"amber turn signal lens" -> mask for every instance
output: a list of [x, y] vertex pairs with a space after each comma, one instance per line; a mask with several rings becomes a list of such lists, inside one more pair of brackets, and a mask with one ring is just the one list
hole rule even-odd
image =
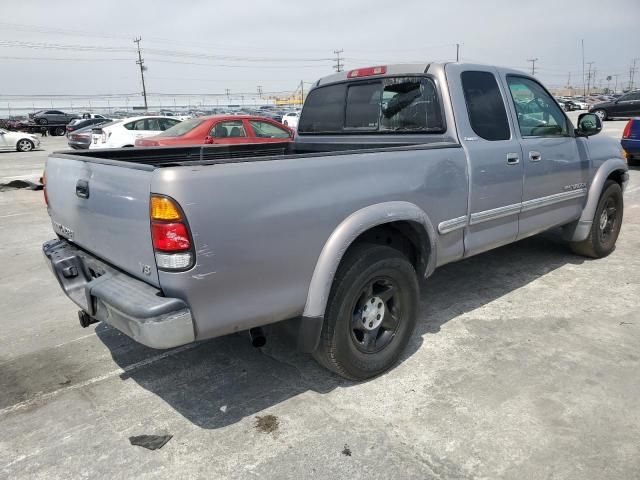
[[170, 221], [181, 220], [182, 217], [178, 208], [172, 200], [168, 198], [156, 196], [151, 196], [151, 217], [153, 220]]

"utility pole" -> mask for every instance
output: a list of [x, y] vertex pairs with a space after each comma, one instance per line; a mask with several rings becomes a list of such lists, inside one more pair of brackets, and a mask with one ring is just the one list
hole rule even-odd
[[570, 87], [571, 85], [571, 72], [568, 72], [568, 76], [567, 87]]
[[301, 98], [300, 105], [303, 106], [304, 102], [304, 83], [302, 79], [300, 82]]
[[227, 105], [231, 104], [230, 103], [230, 89], [228, 88], [225, 89], [225, 94], [227, 97]]
[[595, 62], [591, 61], [593, 62], [587, 62], [587, 63], [589, 66], [587, 76], [587, 80], [586, 95], [589, 95], [590, 93], [591, 80], [592, 76], [591, 70], [592, 66]]
[[630, 68], [630, 76], [629, 87], [629, 91], [633, 91], [634, 85], [634, 80], [636, 68], [636, 63], [638, 59], [639, 58], [634, 58], [632, 64]]
[[535, 74], [535, 62], [539, 60], [538, 58], [534, 58], [532, 59], [528, 59], [527, 61], [532, 63], [532, 70], [531, 75], [534, 76]]
[[257, 86], [257, 91], [260, 98], [262, 98], [263, 91], [263, 87], [260, 85]]
[[583, 101], [585, 97], [586, 99], [586, 90], [585, 79], [585, 75], [584, 46], [584, 39], [581, 40], [582, 52], [582, 70], [583, 90]]
[[460, 61], [459, 60], [459, 50], [460, 44], [458, 43], [456, 43], [456, 62]]
[[618, 78], [619, 74], [616, 74], [612, 76], [616, 77], [615, 78], [614, 94], [617, 93]]
[[140, 70], [142, 83], [144, 103], [145, 110], [149, 109], [148, 108], [146, 90], [144, 75], [144, 71], [147, 69], [144, 66], [144, 61], [141, 56], [140, 44], [141, 38], [140, 36], [133, 41], [137, 44], [138, 60], [135, 62], [140, 66]]
[[336, 60], [335, 58], [336, 64], [335, 63], [334, 67], [336, 70], [336, 72], [340, 72], [343, 71], [343, 66], [341, 62], [340, 54], [343, 53], [343, 49], [339, 49], [341, 50], [334, 50], [334, 54], [336, 55]]

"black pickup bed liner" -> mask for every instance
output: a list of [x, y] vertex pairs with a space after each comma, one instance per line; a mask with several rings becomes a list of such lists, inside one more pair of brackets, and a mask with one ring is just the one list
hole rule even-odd
[[384, 150], [429, 149], [460, 147], [458, 143], [447, 141], [441, 141], [427, 144], [406, 143], [300, 143], [290, 142], [266, 144], [220, 145], [161, 147], [83, 150], [56, 152], [69, 158], [104, 163], [124, 162], [151, 166], [156, 168], [176, 166], [202, 165], [273, 160], [296, 157], [336, 155], [354, 153], [378, 152]]

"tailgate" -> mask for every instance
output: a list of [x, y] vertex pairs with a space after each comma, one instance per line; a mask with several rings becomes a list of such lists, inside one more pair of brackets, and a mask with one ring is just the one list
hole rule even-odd
[[52, 225], [55, 232], [110, 264], [121, 269], [142, 280], [157, 286], [159, 285], [150, 229], [149, 209], [150, 187], [153, 170], [132, 168], [128, 165], [105, 164], [53, 155], [46, 160], [46, 188]]

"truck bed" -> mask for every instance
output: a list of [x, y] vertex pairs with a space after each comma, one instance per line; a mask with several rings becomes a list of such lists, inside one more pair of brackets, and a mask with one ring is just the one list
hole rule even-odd
[[306, 143], [286, 142], [273, 144], [215, 145], [164, 147], [154, 147], [119, 149], [105, 149], [55, 152], [54, 155], [97, 163], [116, 164], [129, 163], [131, 168], [137, 168], [146, 170], [165, 167], [263, 161], [296, 157], [336, 155], [354, 153], [376, 152], [384, 150], [429, 149], [456, 147], [460, 145], [456, 142], [439, 139], [428, 143], [421, 141], [350, 143], [304, 142]]

